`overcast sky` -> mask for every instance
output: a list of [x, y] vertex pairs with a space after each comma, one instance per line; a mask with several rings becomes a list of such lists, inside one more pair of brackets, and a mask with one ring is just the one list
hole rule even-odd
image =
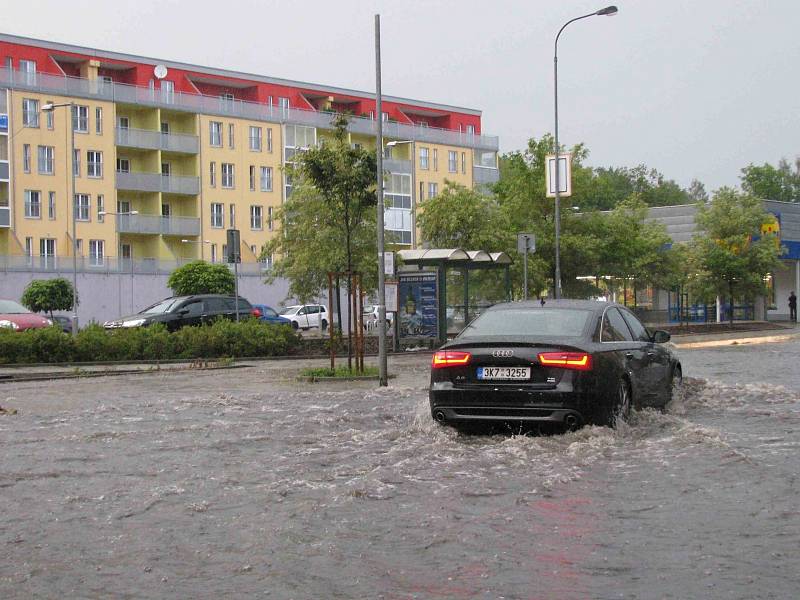
[[[605, 6], [605, 0], [480, 0], [339, 0], [326, 2], [286, 0], [144, 0], [114, 2], [46, 0], [7, 2], [0, 30], [7, 33], [173, 60], [370, 91], [375, 91], [374, 14], [382, 15], [383, 93], [481, 109], [484, 133], [499, 135], [502, 152], [524, 148], [528, 139], [553, 131], [553, 39], [565, 21]], [[568, 145], [583, 141], [590, 149], [590, 166], [633, 166], [644, 162], [685, 187], [696, 177], [711, 191], [723, 185], [738, 185], [741, 167], [800, 157], [800, 80], [796, 75], [800, 57], [800, 2], [796, 0], [617, 0], [618, 16], [594, 17], [570, 24], [559, 41], [559, 105], [561, 142]]]

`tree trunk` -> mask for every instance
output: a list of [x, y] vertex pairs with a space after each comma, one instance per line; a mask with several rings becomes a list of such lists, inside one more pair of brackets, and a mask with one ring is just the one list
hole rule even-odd
[[341, 293], [340, 278], [337, 273], [335, 284], [336, 298], [336, 306], [338, 325], [339, 330], [340, 334], [343, 334], [342, 324], [343, 322], [342, 318], [341, 303]]
[[733, 328], [733, 322], [734, 320], [733, 316], [734, 308], [733, 287], [733, 283], [731, 280], [729, 283], [729, 323], [731, 328]]

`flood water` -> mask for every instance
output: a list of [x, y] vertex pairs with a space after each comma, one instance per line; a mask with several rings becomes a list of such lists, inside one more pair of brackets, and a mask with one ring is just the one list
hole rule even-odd
[[0, 405], [19, 409], [17, 416], [0, 416], [0, 598], [513, 598], [793, 598], [798, 597], [800, 398], [795, 345], [774, 344], [755, 347], [681, 352], [687, 381], [682, 394], [665, 414], [646, 410], [618, 430], [596, 427], [555, 436], [463, 436], [431, 422], [427, 401], [427, 358], [402, 358], [392, 368], [402, 373], [386, 390], [372, 384], [314, 385], [275, 381], [275, 367], [30, 383], [0, 387]]

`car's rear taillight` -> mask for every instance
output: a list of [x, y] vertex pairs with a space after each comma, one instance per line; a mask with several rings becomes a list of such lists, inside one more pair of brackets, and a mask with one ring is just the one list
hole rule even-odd
[[438, 351], [434, 353], [432, 360], [432, 369], [451, 367], [464, 366], [470, 363], [471, 357], [471, 353], [458, 351]]
[[257, 318], [259, 318], [263, 315], [261, 315], [261, 311], [257, 308], [253, 308], [251, 311], [251, 315]]
[[575, 370], [586, 371], [592, 370], [592, 359], [591, 354], [579, 352], [547, 352], [538, 354], [538, 360], [542, 366], [556, 367]]

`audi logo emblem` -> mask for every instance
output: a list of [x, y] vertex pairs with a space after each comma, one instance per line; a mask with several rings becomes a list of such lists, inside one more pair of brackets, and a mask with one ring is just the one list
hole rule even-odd
[[496, 350], [492, 352], [492, 356], [495, 357], [511, 357], [515, 354], [513, 350]]

